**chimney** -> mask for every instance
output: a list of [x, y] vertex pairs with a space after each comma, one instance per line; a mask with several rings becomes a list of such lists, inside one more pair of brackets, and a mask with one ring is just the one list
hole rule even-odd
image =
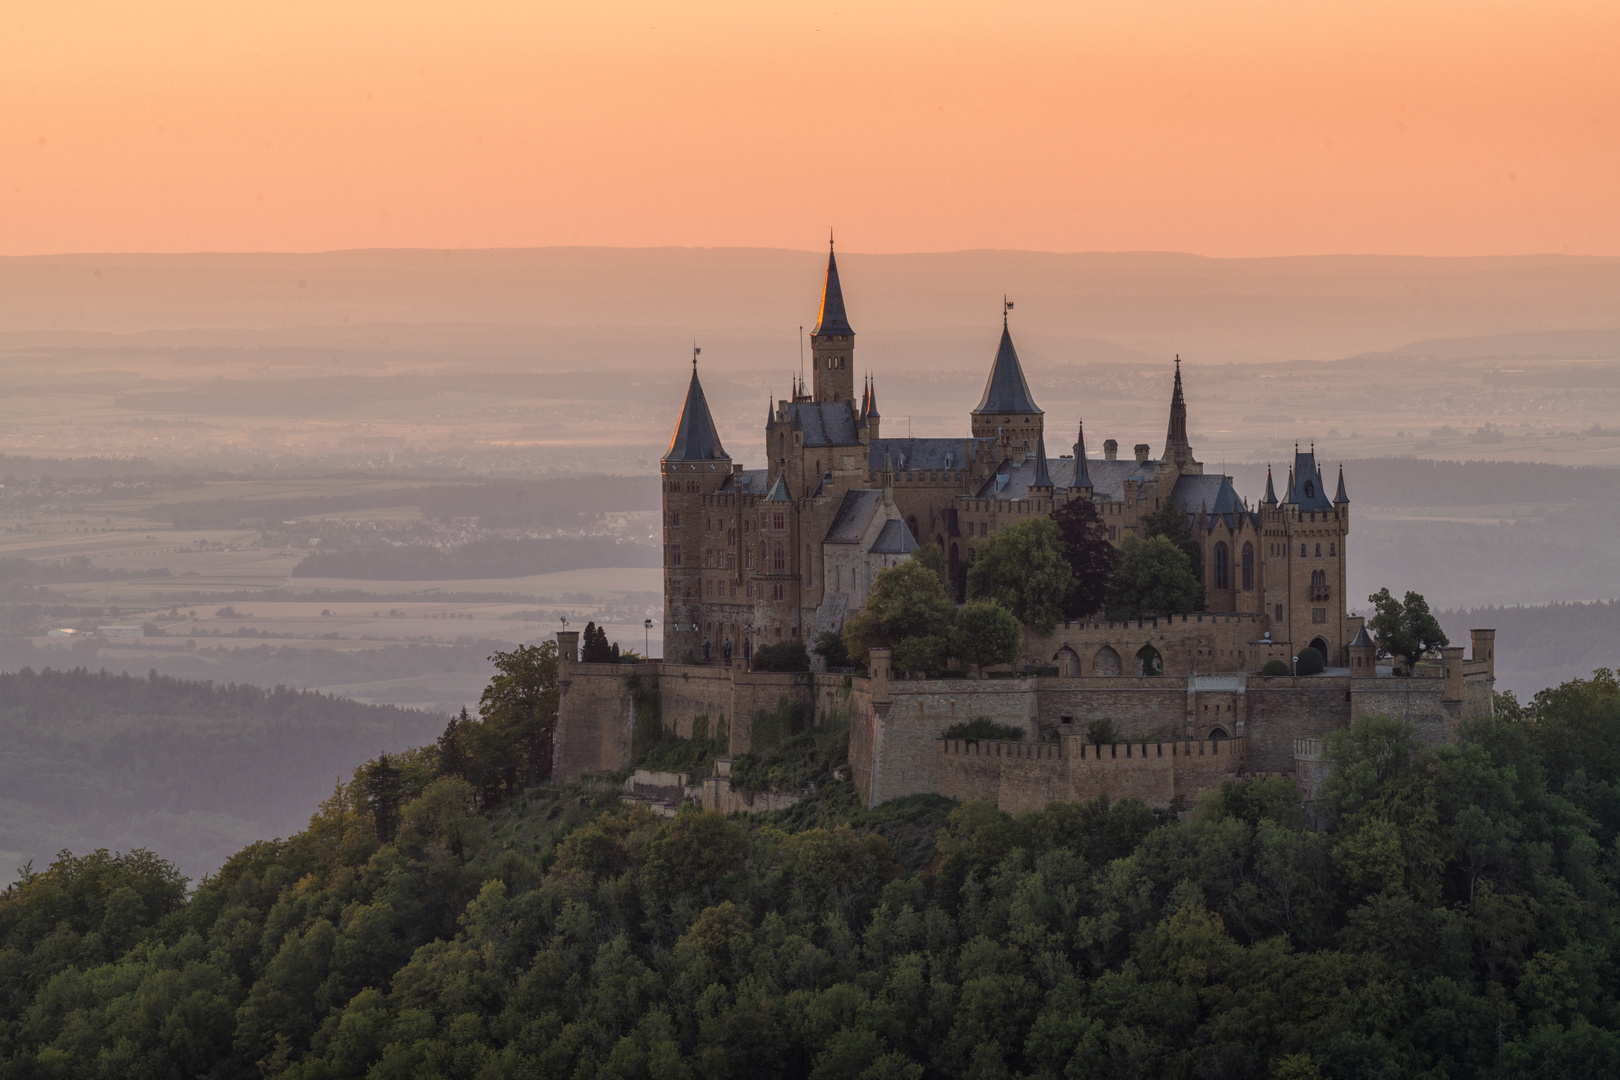
[[1118, 441], [1113, 439], [1107, 439], [1103, 445], [1105, 460], [1117, 460], [1118, 452]]
[[1135, 460], [1137, 464], [1142, 464], [1147, 460], [1150, 452], [1150, 444], [1136, 444], [1134, 447]]

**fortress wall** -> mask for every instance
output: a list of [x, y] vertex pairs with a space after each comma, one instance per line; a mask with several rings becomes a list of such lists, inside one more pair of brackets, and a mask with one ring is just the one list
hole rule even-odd
[[873, 706], [872, 679], [863, 677], [851, 677], [849, 762], [851, 767], [851, 778], [863, 805], [874, 805], [871, 799], [872, 773], [879, 720]]
[[[866, 789], [869, 806], [903, 795], [938, 792], [936, 742], [951, 725], [983, 717], [1024, 730], [1026, 740], [1036, 740], [1034, 678], [979, 680], [887, 680], [887, 704], [880, 699], [872, 702], [870, 775]], [[852, 739], [852, 760], [859, 751]]]
[[1295, 738], [1317, 738], [1348, 723], [1352, 714], [1352, 680], [1347, 677], [1329, 676], [1289, 677], [1250, 678], [1247, 683], [1245, 734], [1248, 744], [1248, 766], [1251, 770], [1267, 772], [1288, 772], [1294, 769], [1293, 748]]
[[953, 798], [990, 800], [1006, 813], [1042, 808], [1051, 801], [1086, 801], [1105, 796], [1114, 801], [1135, 797], [1153, 806], [1167, 807], [1178, 794], [1188, 804], [1200, 794], [1236, 777], [1245, 765], [1246, 740], [1188, 741], [1087, 746], [1079, 736], [1065, 735], [1057, 745], [985, 741], [937, 740], [939, 792]]
[[587, 773], [619, 770], [628, 766], [631, 736], [634, 725], [634, 705], [624, 676], [634, 671], [647, 679], [658, 665], [628, 666], [564, 661], [559, 674], [563, 685], [553, 755], [553, 777], [563, 782], [572, 781]]
[[1443, 699], [1445, 687], [1444, 680], [1429, 678], [1384, 678], [1380, 679], [1354, 679], [1350, 720], [1371, 716], [1386, 716], [1405, 720], [1415, 728], [1420, 738], [1430, 743], [1448, 741], [1453, 737], [1456, 717], [1450, 714]]
[[1008, 813], [1044, 808], [1048, 802], [1069, 798], [1068, 769], [1059, 743], [1026, 743], [995, 741], [965, 742], [961, 740], [938, 739], [935, 744], [938, 761], [939, 793], [958, 800], [980, 799], [992, 802]]
[[1048, 635], [1036, 635], [1026, 629], [1025, 650], [1045, 663], [1051, 663], [1066, 646], [1079, 657], [1082, 676], [1096, 676], [1096, 654], [1106, 646], [1111, 648], [1121, 657], [1122, 675], [1133, 676], [1136, 653], [1146, 644], [1152, 644], [1163, 658], [1163, 674], [1172, 676], [1258, 669], [1270, 655], [1267, 649], [1251, 644], [1262, 637], [1264, 627], [1260, 617], [1249, 613], [1204, 613], [1119, 622], [1089, 621], [1060, 624]]
[[783, 699], [806, 706], [806, 724], [813, 724], [815, 720], [813, 709], [816, 699], [818, 676], [805, 673], [747, 672], [738, 670], [734, 677], [734, 694], [729, 714], [731, 718], [729, 751], [734, 756], [749, 752], [751, 745], [751, 724], [759, 711], [773, 712]]
[[1494, 714], [1494, 675], [1490, 669], [1491, 665], [1484, 661], [1471, 662], [1464, 665], [1464, 684], [1462, 713], [1463, 717], [1489, 716]]
[[1072, 679], [1044, 678], [1037, 682], [1037, 715], [1040, 727], [1046, 730], [1068, 720], [1083, 727], [1090, 721], [1106, 718], [1113, 720], [1120, 734], [1128, 738], [1143, 738], [1155, 733], [1175, 737], [1183, 734], [1186, 708], [1187, 686], [1185, 679], [1158, 677]]
[[720, 717], [731, 719], [734, 715], [733, 671], [725, 665], [692, 665], [665, 663], [651, 666], [659, 689], [663, 727], [683, 738], [691, 738], [693, 722], [700, 714], [709, 718], [711, 736]]

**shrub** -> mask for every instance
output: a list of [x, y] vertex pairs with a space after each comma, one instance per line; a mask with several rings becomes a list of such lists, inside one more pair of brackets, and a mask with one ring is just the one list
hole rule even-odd
[[1105, 717], [1091, 721], [1086, 725], [1085, 736], [1093, 745], [1112, 745], [1120, 742], [1120, 737], [1116, 727], [1111, 718]]
[[1025, 734], [1024, 730], [1015, 726], [997, 723], [986, 717], [980, 717], [972, 720], [958, 723], [947, 728], [942, 737], [948, 739], [957, 739], [975, 742], [983, 740], [988, 741], [1021, 741]]
[[1271, 659], [1266, 662], [1260, 670], [1260, 674], [1265, 677], [1288, 676], [1290, 672], [1289, 665], [1284, 661], [1277, 659]]
[[754, 651], [752, 670], [764, 672], [809, 672], [809, 655], [802, 641], [791, 639], [763, 646]]
[[1303, 676], [1314, 675], [1322, 672], [1325, 667], [1325, 661], [1321, 653], [1312, 647], [1308, 646], [1300, 650], [1297, 657], [1296, 668], [1296, 674]]

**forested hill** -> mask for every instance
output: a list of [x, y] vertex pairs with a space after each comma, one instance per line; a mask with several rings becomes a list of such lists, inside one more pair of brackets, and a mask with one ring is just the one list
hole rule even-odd
[[[366, 766], [292, 839], [249, 846], [189, 898], [173, 870], [150, 854], [69, 856], [0, 896], [0, 1076], [374, 1078], [711, 1078], [1124, 1080], [1470, 1078], [1568, 1080], [1620, 1076], [1620, 685], [1605, 672], [1463, 728], [1459, 746], [1419, 747], [1400, 721], [1369, 717], [1327, 741], [1336, 768], [1307, 814], [1291, 779], [1232, 782], [1180, 817], [1135, 802], [1063, 804], [1009, 818], [988, 804], [913, 797], [861, 811], [844, 782], [832, 727], [786, 739], [765, 753], [777, 760], [798, 752], [816, 795], [787, 812], [737, 820], [685, 808], [673, 821], [622, 805], [612, 784], [495, 793], [470, 784], [461, 741]], [[741, 758], [734, 778], [787, 765]], [[665, 757], [713, 751], [663, 744]]]
[[445, 726], [443, 716], [390, 707], [372, 706], [316, 693], [85, 671], [24, 670], [0, 675], [0, 851], [10, 861], [1, 868], [7, 881], [13, 866], [30, 858], [41, 864], [64, 847], [80, 850], [145, 846], [163, 851], [193, 877], [212, 870], [250, 840], [293, 833], [307, 821], [309, 809], [360, 763], [382, 752], [429, 741]]

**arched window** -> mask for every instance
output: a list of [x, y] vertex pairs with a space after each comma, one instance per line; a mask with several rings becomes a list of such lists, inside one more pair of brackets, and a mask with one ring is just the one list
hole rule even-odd
[[1254, 587], [1254, 547], [1252, 543], [1246, 541], [1242, 549], [1241, 562], [1242, 588], [1246, 591], [1252, 591]]
[[1329, 547], [1329, 556], [1336, 556], [1336, 542], [1330, 542]]
[[1226, 589], [1230, 587], [1229, 551], [1226, 542], [1217, 542], [1214, 549], [1214, 588], [1219, 589]]
[[785, 551], [784, 547], [780, 542], [774, 546], [772, 567], [774, 573], [782, 573], [786, 571], [785, 560]]
[[1150, 644], [1146, 644], [1136, 653], [1136, 675], [1141, 676], [1159, 676], [1163, 674], [1163, 662], [1161, 654]]
[[1116, 651], [1108, 646], [1104, 646], [1094, 656], [1092, 667], [1092, 675], [1102, 677], [1122, 675], [1122, 666], [1120, 657]]
[[1307, 545], [1303, 543], [1299, 546], [1301, 547], [1300, 554], [1301, 558], [1307, 557]]
[[1316, 557], [1321, 557], [1322, 553], [1321, 548], [1321, 544], [1317, 543], [1315, 546], [1315, 553]]

